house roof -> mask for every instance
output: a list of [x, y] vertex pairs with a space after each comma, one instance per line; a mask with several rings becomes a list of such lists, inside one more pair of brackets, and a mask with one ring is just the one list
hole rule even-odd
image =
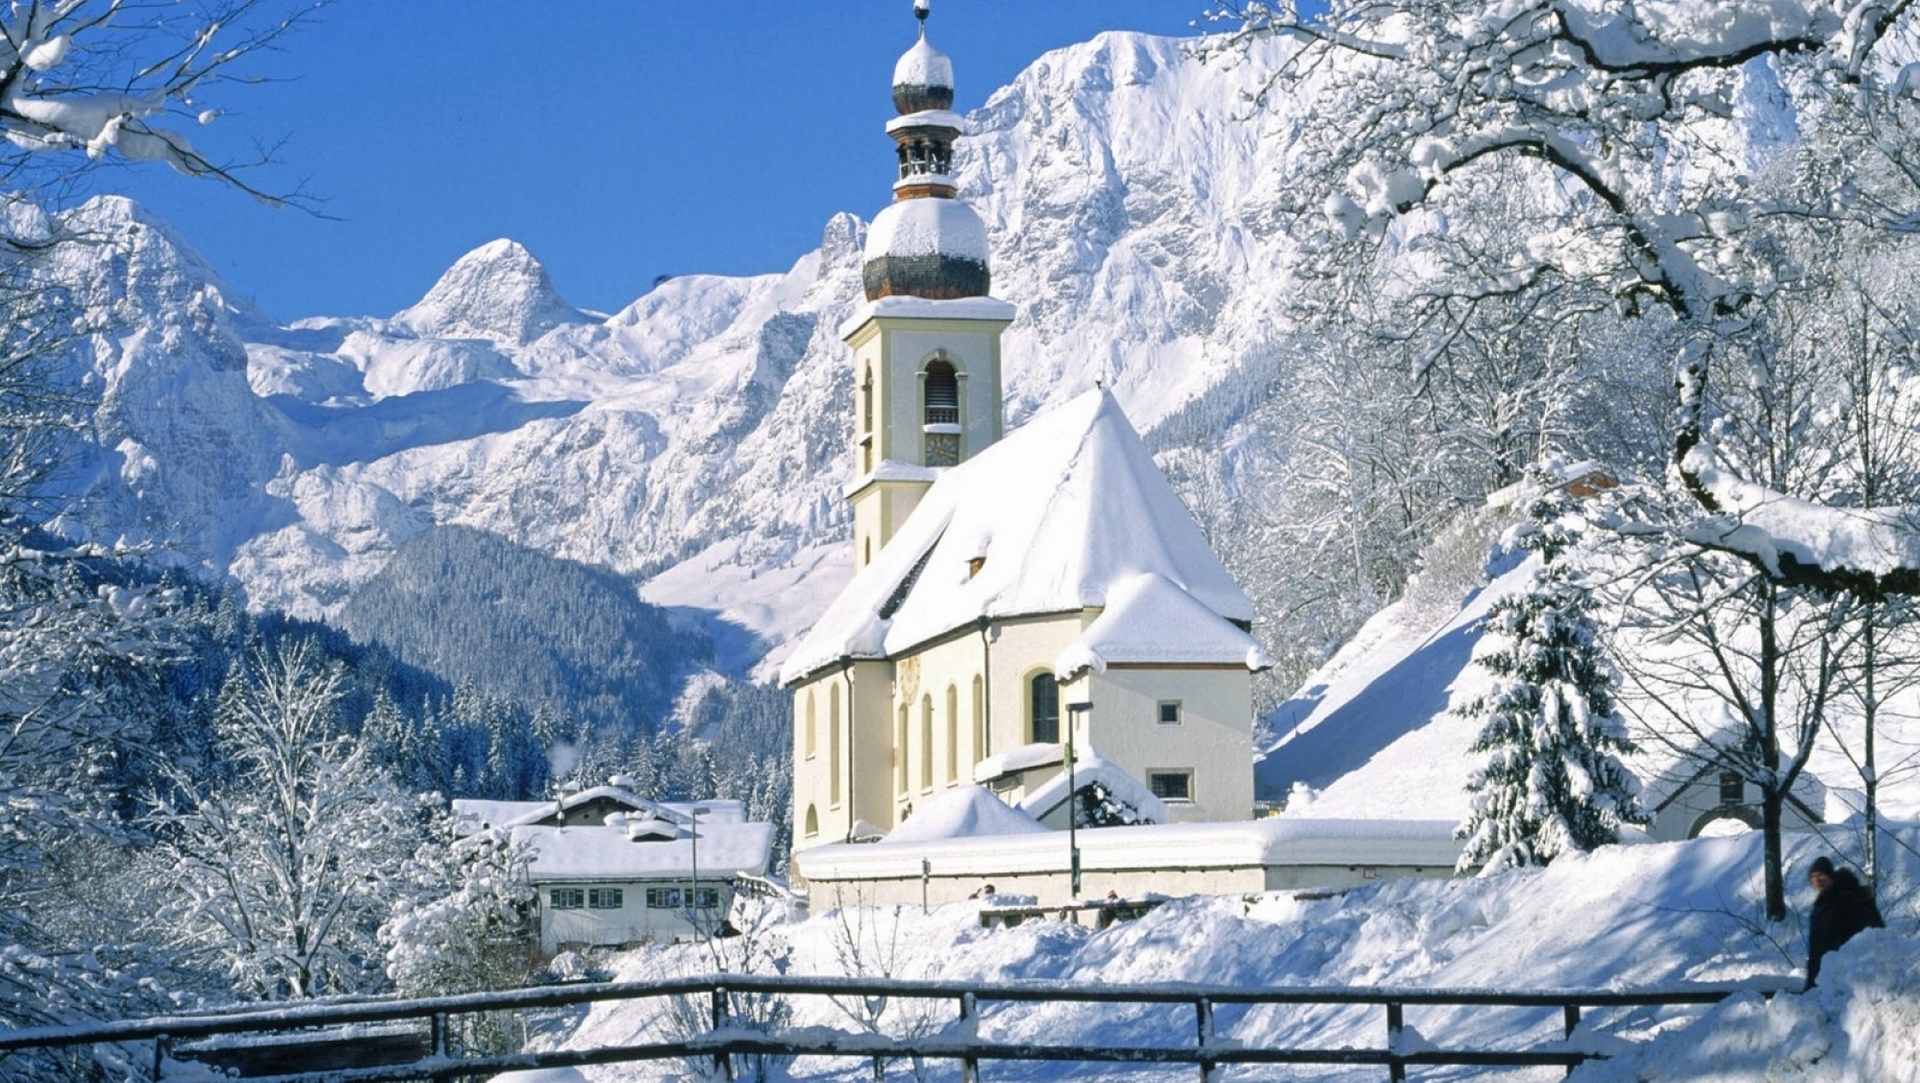
[[1125, 655], [1140, 654], [1155, 616], [1177, 615], [1183, 631], [1202, 629], [1210, 661], [1256, 662], [1244, 633], [1227, 649], [1234, 622], [1251, 622], [1252, 604], [1224, 568], [1109, 391], [1085, 393], [940, 475], [889, 544], [859, 573], [795, 650], [781, 671], [782, 682], [792, 683], [845, 658], [887, 658], [978, 621], [1098, 609], [1129, 598], [1135, 603], [1113, 635], [1098, 640], [1076, 659], [1135, 660], [1106, 656], [1096, 645]]
[[599, 802], [622, 808], [630, 812], [682, 824], [688, 822], [692, 808], [699, 808], [702, 824], [744, 822], [744, 809], [738, 800], [720, 800], [696, 802], [660, 802], [645, 798], [623, 787], [608, 785], [581, 790], [551, 801], [506, 801], [475, 799], [456, 799], [450, 803], [454, 816], [481, 828], [530, 826], [556, 820], [576, 809]]
[[[534, 855], [528, 871], [533, 882], [667, 880], [691, 879], [696, 855], [693, 840], [685, 835], [667, 840], [644, 830], [632, 838], [626, 825], [562, 827], [523, 825], [511, 828], [513, 843], [526, 845]], [[762, 875], [767, 869], [772, 842], [771, 823], [703, 823], [698, 828], [698, 870], [702, 877], [724, 878], [739, 874]]]

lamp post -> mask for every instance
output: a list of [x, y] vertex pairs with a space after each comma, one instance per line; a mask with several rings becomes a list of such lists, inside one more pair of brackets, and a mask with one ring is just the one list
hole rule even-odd
[[1078, 799], [1076, 761], [1074, 738], [1082, 716], [1089, 716], [1094, 705], [1089, 701], [1080, 701], [1067, 704], [1068, 726], [1065, 757], [1069, 774], [1069, 793], [1070, 895], [1077, 900], [1081, 893], [1081, 857], [1077, 842]]
[[703, 807], [693, 806], [688, 809], [691, 848], [692, 890], [689, 908], [690, 921], [697, 936], [702, 935], [699, 910], [699, 898], [700, 884], [698, 866], [698, 817], [712, 810]]

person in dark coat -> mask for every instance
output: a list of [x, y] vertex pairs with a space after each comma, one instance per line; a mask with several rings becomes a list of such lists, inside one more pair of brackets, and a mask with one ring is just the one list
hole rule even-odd
[[1850, 868], [1836, 868], [1829, 857], [1821, 856], [1810, 865], [1808, 877], [1817, 894], [1809, 921], [1808, 942], [1809, 948], [1806, 989], [1815, 985], [1823, 957], [1841, 946], [1863, 929], [1884, 927], [1885, 923], [1873, 898]]

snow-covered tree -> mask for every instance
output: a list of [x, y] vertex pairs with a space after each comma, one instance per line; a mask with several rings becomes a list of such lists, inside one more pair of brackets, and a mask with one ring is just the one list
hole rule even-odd
[[[1452, 298], [1525, 297], [1545, 283], [1576, 282], [1674, 329], [1679, 408], [1671, 448], [1673, 474], [1695, 506], [1684, 533], [1697, 546], [1730, 552], [1777, 582], [1864, 595], [1920, 593], [1920, 540], [1907, 511], [1869, 515], [1768, 489], [1722, 459], [1708, 412], [1709, 367], [1743, 358], [1743, 333], [1791, 287], [1801, 266], [1783, 251], [1782, 233], [1801, 225], [1856, 237], [1909, 235], [1920, 198], [1920, 157], [1912, 150], [1920, 116], [1913, 62], [1920, 54], [1920, 12], [1911, 0], [1730, 0], [1716, 4], [1655, 0], [1624, 6], [1604, 0], [1333, 0], [1324, 6], [1284, 1], [1221, 4], [1215, 14], [1239, 27], [1214, 47], [1229, 54], [1240, 37], [1283, 34], [1297, 41], [1269, 90], [1338, 108], [1341, 122], [1305, 125], [1286, 185], [1289, 212], [1313, 273], [1335, 298], [1359, 293], [1385, 255], [1417, 248], [1425, 277], [1417, 293]], [[1479, 203], [1501, 188], [1531, 193], [1529, 211], [1479, 219]]]
[[158, 930], [175, 944], [218, 968], [237, 989], [257, 997], [300, 997], [364, 989], [379, 981], [377, 927], [410, 888], [403, 874], [422, 837], [420, 809], [368, 762], [364, 749], [337, 729], [335, 714], [344, 681], [340, 666], [322, 663], [302, 640], [257, 654], [231, 676], [221, 695], [218, 724], [223, 751], [235, 774], [201, 795], [191, 779], [175, 779], [178, 793], [156, 812], [153, 825], [160, 837], [152, 863], [170, 901], [157, 916]]
[[186, 176], [214, 178], [271, 202], [281, 202], [244, 180], [240, 165], [215, 160], [196, 148], [183, 129], [214, 122], [221, 113], [220, 84], [253, 81], [243, 67], [318, 5], [277, 0], [135, 3], [124, 0], [21, 0], [0, 11], [0, 183], [16, 189], [71, 175], [73, 154], [92, 162], [113, 155], [132, 162], [163, 162]]
[[1540, 563], [1522, 589], [1493, 603], [1472, 660], [1480, 676], [1453, 706], [1455, 712], [1482, 724], [1470, 751], [1485, 758], [1470, 776], [1471, 812], [1455, 833], [1466, 842], [1458, 864], [1461, 870], [1547, 864], [1561, 854], [1617, 841], [1620, 825], [1646, 822], [1638, 801], [1640, 783], [1618, 757], [1635, 750], [1613, 701], [1614, 676], [1597, 635], [1591, 594], [1565, 552], [1576, 543], [1584, 524], [1560, 477], [1538, 470], [1528, 480], [1542, 490], [1529, 507], [1529, 519], [1510, 532], [1505, 544], [1531, 554]]
[[[388, 978], [401, 995], [420, 997], [519, 987], [530, 983], [539, 970], [536, 918], [537, 895], [527, 874], [531, 856], [498, 829], [457, 838], [451, 817], [441, 814], [408, 869], [411, 891], [399, 899], [378, 933]], [[468, 1050], [504, 1051], [518, 1048], [525, 1036], [510, 1015], [468, 1014], [455, 1018], [459, 1043]]]

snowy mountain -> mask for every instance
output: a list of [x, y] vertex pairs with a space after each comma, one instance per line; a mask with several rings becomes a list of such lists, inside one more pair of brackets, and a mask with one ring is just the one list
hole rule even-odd
[[[105, 389], [72, 530], [150, 540], [192, 565], [239, 580], [253, 604], [328, 618], [410, 538], [436, 523], [461, 524], [636, 578], [654, 602], [700, 608], [752, 630], [763, 646], [743, 645], [741, 662], [803, 629], [845, 581], [850, 378], [836, 330], [858, 299], [863, 222], [847, 214], [826, 223], [821, 246], [782, 275], [673, 278], [611, 317], [591, 317], [565, 303], [532, 253], [504, 239], [464, 255], [418, 303], [391, 316], [272, 321], [216, 276], [181, 237], [126, 200], [101, 199], [70, 215], [71, 224], [113, 242], [69, 250], [59, 271], [118, 331], [89, 340], [81, 360]], [[961, 151], [960, 188], [989, 224], [998, 292], [1021, 308], [1005, 346], [1011, 424], [1104, 380], [1143, 429], [1214, 383], [1271, 334], [1270, 303], [1285, 278], [1285, 244], [1263, 219], [1274, 190], [1259, 181], [1283, 146], [1284, 114], [1247, 115], [1241, 104], [1261, 65], [1202, 65], [1177, 41], [1115, 33], [1044, 57], [976, 115]], [[884, 204], [890, 162], [874, 159], [874, 211]], [[886, 119], [876, 92], [875, 129]]]

